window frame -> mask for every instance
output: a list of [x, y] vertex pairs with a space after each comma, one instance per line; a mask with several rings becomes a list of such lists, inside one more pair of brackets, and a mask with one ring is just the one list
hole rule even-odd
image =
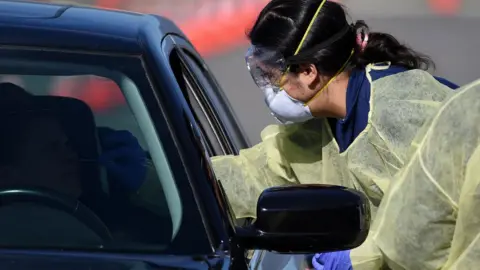
[[[195, 81], [196, 86], [194, 94], [197, 98], [196, 102], [201, 103], [205, 117], [207, 117], [209, 122], [217, 135], [217, 142], [220, 143], [225, 150], [223, 153], [217, 153], [220, 155], [238, 154], [241, 149], [249, 147], [250, 143], [233, 111], [231, 106], [223, 91], [208, 67], [189, 42], [178, 36], [170, 35], [175, 43], [177, 51], [181, 61], [192, 75]], [[207, 123], [200, 123], [204, 125]]]
[[[222, 148], [227, 150], [223, 152], [217, 152], [212, 156], [221, 155], [234, 155], [238, 154], [240, 149], [248, 147], [250, 145], [239, 124], [234, 115], [226, 116], [235, 121], [232, 125], [237, 125], [238, 129], [232, 131], [238, 133], [243, 141], [236, 138], [232, 139], [232, 134], [228, 132], [222, 121], [226, 118], [220, 119], [218, 110], [222, 113], [223, 108], [215, 107], [211, 99], [213, 94], [221, 95], [218, 101], [223, 102], [226, 107], [231, 107], [222, 90], [209, 70], [190, 44], [181, 38], [173, 35], [171, 37], [175, 44], [174, 50], [168, 50], [167, 54], [176, 53], [182, 66], [187, 70], [189, 79], [194, 80], [195, 88], [187, 89], [184, 91], [195, 91], [192, 95], [196, 98], [188, 101], [199, 103], [203, 110], [196, 110], [189, 105], [194, 114], [202, 113], [204, 117], [209, 119], [208, 122], [199, 122], [198, 125], [209, 125], [207, 128], [215, 129], [216, 137], [205, 135], [201, 135], [206, 144], [212, 144], [208, 140], [218, 139], [215, 143], [224, 144]], [[249, 226], [254, 220], [249, 218], [244, 219], [234, 220], [233, 211], [231, 208], [220, 181], [218, 183], [222, 194], [221, 196], [222, 204], [229, 209], [231, 223], [240, 226]], [[263, 251], [246, 251], [245, 256], [248, 257], [253, 254], [253, 260], [248, 264], [256, 265]], [[183, 95], [187, 100], [189, 93], [183, 93]], [[197, 65], [197, 71], [190, 66]], [[200, 75], [205, 80], [199, 80]], [[237, 143], [233, 141], [237, 139]]]
[[[207, 145], [211, 147], [210, 156], [214, 156], [236, 154], [228, 137], [222, 127], [218, 119], [216, 112], [206, 96], [205, 85], [197, 78], [202, 75], [193, 70], [191, 61], [188, 60], [188, 56], [184, 53], [184, 49], [178, 47], [171, 51], [170, 60], [171, 64], [177, 60], [179, 61], [177, 71], [182, 73], [185, 89], [184, 95], [202, 132]], [[179, 76], [180, 74], [175, 75]]]
[[[199, 74], [191, 69], [191, 64], [189, 64], [182, 53], [179, 48], [175, 48], [170, 53], [177, 56], [180, 62], [177, 71], [182, 73], [182, 80], [185, 80], [185, 89], [181, 89], [187, 92], [183, 94], [191, 110], [196, 121], [196, 124], [199, 128], [198, 140], [200, 145], [207, 150], [208, 155], [204, 158], [209, 159], [214, 156], [225, 155], [233, 155], [238, 153], [232, 149], [232, 145], [224, 131], [224, 130], [219, 127], [219, 121], [212, 106], [206, 98], [205, 93], [205, 86], [199, 82], [198, 78]], [[229, 209], [230, 217], [233, 223], [233, 211], [230, 206], [221, 182], [217, 181], [219, 190], [218, 199], [221, 205]], [[208, 161], [208, 170], [210, 170], [212, 175], [215, 174], [209, 160]], [[206, 119], [206, 121], [198, 121], [198, 118]], [[178, 80], [181, 74], [176, 74], [177, 80]], [[211, 131], [206, 134], [205, 130]], [[230, 144], [227, 144], [223, 141], [230, 142]], [[216, 148], [212, 147], [212, 145], [218, 146]], [[191, 87], [191, 85], [195, 85], [195, 87]], [[193, 96], [193, 100], [189, 98]]]
[[[201, 142], [205, 147], [208, 153], [208, 156], [212, 156], [226, 154], [227, 152], [219, 137], [219, 135], [216, 130], [212, 126], [212, 120], [207, 110], [206, 105], [199, 92], [201, 87], [194, 75], [187, 67], [183, 58], [179, 54], [178, 50], [174, 49], [171, 53], [169, 59], [177, 81], [182, 89], [182, 93], [190, 108], [193, 114], [193, 116], [197, 125], [200, 130]], [[174, 66], [172, 64], [177, 61]]]

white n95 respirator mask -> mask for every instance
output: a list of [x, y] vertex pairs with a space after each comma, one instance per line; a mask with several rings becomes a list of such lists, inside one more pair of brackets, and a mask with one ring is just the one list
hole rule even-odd
[[267, 87], [263, 89], [265, 97], [265, 101], [271, 112], [274, 117], [282, 124], [288, 124], [304, 122], [313, 118], [310, 110], [308, 106], [302, 102], [291, 97], [286, 91], [279, 89], [275, 89], [272, 87]]

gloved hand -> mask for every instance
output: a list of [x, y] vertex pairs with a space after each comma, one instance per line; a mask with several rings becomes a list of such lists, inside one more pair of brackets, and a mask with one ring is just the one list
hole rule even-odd
[[319, 270], [352, 270], [353, 268], [350, 257], [350, 251], [349, 250], [345, 251], [333, 252], [325, 253], [321, 253], [315, 254], [313, 258], [312, 257], [312, 262], [314, 269]]
[[147, 171], [146, 162], [146, 152], [143, 150], [138, 141], [129, 131], [121, 130], [117, 131], [106, 127], [99, 127], [98, 130], [99, 138], [102, 149], [99, 159], [99, 163], [105, 167], [112, 181], [112, 185], [121, 187], [129, 191], [135, 191], [139, 189], [145, 180]]

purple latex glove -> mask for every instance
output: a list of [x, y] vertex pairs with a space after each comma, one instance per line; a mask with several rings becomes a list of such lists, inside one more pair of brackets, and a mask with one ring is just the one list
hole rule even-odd
[[346, 251], [333, 252], [325, 253], [321, 253], [315, 254], [312, 260], [312, 264], [315, 270], [353, 270], [353, 268], [350, 257], [350, 251], [348, 250]]

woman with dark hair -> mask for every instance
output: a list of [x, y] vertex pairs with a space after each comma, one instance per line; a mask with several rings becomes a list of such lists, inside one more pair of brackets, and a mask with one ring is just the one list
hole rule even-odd
[[[255, 82], [265, 95], [265, 100], [272, 114], [282, 124], [268, 126], [262, 132], [262, 142], [254, 147], [241, 151], [238, 156], [213, 157], [212, 162], [217, 176], [223, 184], [237, 218], [255, 217], [256, 200], [263, 190], [271, 186], [312, 183], [341, 185], [363, 191], [370, 199], [374, 216], [391, 179], [409, 160], [409, 149], [418, 131], [437, 111], [442, 101], [453, 94], [456, 85], [444, 79], [434, 77], [426, 71], [435, 66], [428, 57], [405, 46], [392, 36], [385, 33], [370, 32], [368, 27], [362, 20], [350, 24], [343, 7], [335, 2], [323, 0], [272, 0], [261, 12], [248, 35], [251, 45], [246, 56], [247, 66]], [[373, 263], [367, 255], [359, 254], [360, 260]], [[371, 264], [367, 269], [377, 269]]]

